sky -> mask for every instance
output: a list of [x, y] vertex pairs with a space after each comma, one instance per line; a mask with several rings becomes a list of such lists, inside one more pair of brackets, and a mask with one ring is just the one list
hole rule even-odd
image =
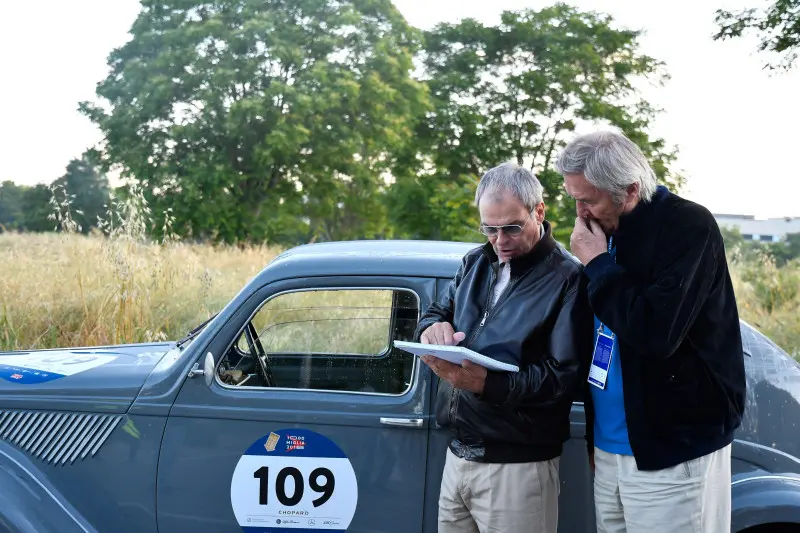
[[[788, 72], [771, 73], [762, 68], [768, 57], [756, 51], [756, 37], [718, 42], [712, 40], [716, 8], [763, 7], [765, 0], [675, 0], [668, 2], [624, 0], [572, 0], [574, 7], [611, 14], [619, 27], [642, 30], [641, 51], [664, 62], [671, 78], [664, 87], [646, 87], [643, 92], [648, 101], [663, 110], [650, 132], [679, 147], [677, 167], [688, 179], [683, 195], [718, 213], [746, 214], [761, 217], [799, 216], [800, 171], [791, 156], [800, 151], [800, 65]], [[138, 0], [46, 0], [42, 2], [6, 2], [0, 22], [0, 95], [3, 126], [0, 130], [0, 181], [9, 179], [22, 184], [49, 183], [63, 174], [68, 162], [101, 139], [98, 129], [78, 111], [78, 101], [94, 99], [95, 84], [106, 76], [108, 54], [129, 39], [129, 29], [139, 10]], [[455, 22], [467, 16], [492, 24], [498, 22], [502, 11], [543, 7], [552, 3], [535, 0], [394, 0], [410, 24], [427, 29], [439, 22]]]

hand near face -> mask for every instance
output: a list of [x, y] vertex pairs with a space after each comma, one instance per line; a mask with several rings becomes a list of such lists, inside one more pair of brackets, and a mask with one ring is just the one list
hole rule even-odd
[[570, 246], [573, 253], [580, 261], [584, 265], [588, 264], [591, 260], [607, 251], [607, 242], [606, 237], [601, 227], [598, 223], [590, 219], [587, 223], [582, 217], [576, 217], [575, 224], [570, 240]]

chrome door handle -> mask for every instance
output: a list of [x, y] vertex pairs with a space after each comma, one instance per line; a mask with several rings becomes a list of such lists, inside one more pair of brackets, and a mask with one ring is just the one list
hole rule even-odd
[[404, 427], [422, 427], [423, 423], [423, 418], [401, 418], [381, 417], [380, 420], [381, 424], [388, 425]]

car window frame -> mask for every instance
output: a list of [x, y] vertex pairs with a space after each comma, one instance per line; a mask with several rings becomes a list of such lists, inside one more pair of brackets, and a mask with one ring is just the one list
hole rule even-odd
[[[272, 387], [245, 385], [240, 386], [230, 385], [221, 380], [219, 374], [219, 368], [228, 352], [234, 347], [238, 350], [238, 341], [244, 333], [245, 328], [268, 302], [285, 294], [303, 292], [359, 290], [367, 290], [376, 291], [380, 290], [399, 291], [405, 291], [411, 294], [415, 299], [417, 311], [416, 321], [417, 325], [422, 317], [421, 298], [417, 291], [409, 287], [386, 285], [323, 285], [319, 286], [291, 288], [273, 293], [256, 306], [233, 336], [214, 365], [213, 378], [214, 384], [226, 390], [257, 391], [269, 391], [335, 394], [346, 395], [372, 396], [384, 398], [399, 398], [409, 395], [414, 389], [415, 383], [420, 375], [419, 369], [421, 363], [415, 355], [408, 354], [413, 360], [409, 380], [404, 390], [398, 393], [392, 394], [377, 392], [353, 391], [344, 391], [340, 390], [286, 387]], [[379, 356], [356, 355], [356, 357], [379, 360]], [[391, 342], [393, 327], [389, 331], [389, 339]], [[347, 357], [347, 354], [336, 354], [342, 357]], [[390, 316], [390, 320], [394, 326], [393, 316]]]
[[[388, 356], [391, 349], [392, 332], [390, 328], [386, 337], [386, 342], [382, 351], [376, 354], [349, 352], [338, 352], [329, 354], [333, 357], [352, 358], [361, 358], [373, 360], [379, 360]], [[283, 351], [279, 353], [283, 357], [301, 357], [309, 354], [306, 352], [291, 352]], [[267, 327], [258, 338], [259, 338], [271, 328], [277, 325], [283, 325], [291, 322], [280, 322]], [[269, 300], [266, 300], [253, 316], [254, 318]], [[353, 289], [345, 288], [336, 290], [365, 290], [367, 289]], [[328, 289], [308, 289], [311, 291], [319, 291]], [[321, 354], [324, 352], [310, 352], [313, 354]], [[303, 292], [301, 291], [290, 291], [293, 292]], [[384, 289], [375, 289], [378, 290], [386, 290]], [[244, 353], [249, 354], [249, 352]]]

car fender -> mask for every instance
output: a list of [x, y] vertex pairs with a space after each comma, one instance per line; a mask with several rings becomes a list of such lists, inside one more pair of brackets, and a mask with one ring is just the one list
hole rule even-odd
[[795, 523], [800, 524], [800, 476], [793, 474], [771, 474], [769, 475], [759, 475], [735, 480], [731, 485], [732, 508], [732, 531], [736, 532], [760, 525], [778, 523]]
[[25, 456], [5, 443], [0, 441], [0, 533], [93, 533], [97, 532], [50, 482], [44, 474]]

